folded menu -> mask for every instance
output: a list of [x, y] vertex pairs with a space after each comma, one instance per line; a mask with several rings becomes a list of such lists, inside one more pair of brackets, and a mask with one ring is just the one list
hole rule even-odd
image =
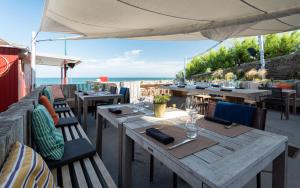
[[166, 134], [155, 128], [150, 128], [146, 129], [146, 135], [147, 135], [162, 143], [166, 145], [171, 143], [174, 142], [175, 139], [172, 137]]
[[227, 126], [232, 124], [232, 122], [225, 120], [220, 118], [214, 117], [205, 116], [205, 118], [204, 116], [205, 120], [210, 121], [221, 124], [226, 125], [227, 125]]
[[121, 114], [122, 112], [122, 110], [118, 108], [108, 108], [108, 111], [114, 114]]

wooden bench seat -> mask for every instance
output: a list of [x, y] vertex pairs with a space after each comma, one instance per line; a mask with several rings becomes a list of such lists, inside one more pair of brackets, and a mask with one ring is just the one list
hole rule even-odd
[[[6, 112], [0, 113], [0, 167], [7, 156], [12, 144], [18, 141], [28, 146], [32, 147], [31, 120], [31, 115], [30, 111], [34, 109], [33, 102], [37, 103], [39, 94], [39, 91], [34, 91], [28, 96], [11, 106]], [[117, 188], [112, 178], [103, 163], [98, 154], [97, 153], [92, 157], [74, 162], [56, 169], [51, 169], [56, 185], [60, 187], [83, 187]], [[63, 134], [65, 141], [66, 141], [78, 138], [84, 138], [91, 142], [83, 130], [80, 124], [75, 125], [59, 128]], [[59, 114], [62, 117], [75, 117], [72, 111]]]
[[[84, 159], [62, 167], [59, 169], [52, 169], [52, 173], [56, 175], [55, 180], [58, 186], [69, 187], [116, 187], [116, 186], [100, 158], [97, 154], [92, 157]], [[65, 141], [67, 141], [79, 138], [86, 138], [90, 143], [89, 139], [83, 130], [80, 124], [76, 124], [78, 125], [67, 126], [59, 128], [62, 133], [64, 137]], [[69, 117], [74, 117], [73, 111], [69, 111], [71, 112], [60, 113], [60, 118]]]

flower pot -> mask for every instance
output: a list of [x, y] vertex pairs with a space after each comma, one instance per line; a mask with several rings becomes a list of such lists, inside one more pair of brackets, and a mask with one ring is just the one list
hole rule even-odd
[[166, 109], [166, 104], [154, 104], [154, 113], [155, 117], [156, 117], [160, 118], [164, 116]]

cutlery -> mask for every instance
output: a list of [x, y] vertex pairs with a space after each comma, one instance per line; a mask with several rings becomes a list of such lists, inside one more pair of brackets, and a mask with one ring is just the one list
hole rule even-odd
[[185, 144], [195, 140], [197, 139], [195, 138], [191, 139], [187, 139], [175, 145], [168, 147], [168, 150], [171, 150]]

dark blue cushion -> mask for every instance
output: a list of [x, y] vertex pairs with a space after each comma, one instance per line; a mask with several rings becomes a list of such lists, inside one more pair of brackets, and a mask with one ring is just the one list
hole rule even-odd
[[253, 117], [256, 111], [256, 108], [251, 106], [233, 103], [219, 101], [216, 106], [215, 112], [214, 115], [215, 117], [219, 118], [236, 123], [252, 127], [253, 121]]
[[123, 94], [121, 95], [125, 96], [128, 88], [122, 87], [121, 86], [119, 94]]

